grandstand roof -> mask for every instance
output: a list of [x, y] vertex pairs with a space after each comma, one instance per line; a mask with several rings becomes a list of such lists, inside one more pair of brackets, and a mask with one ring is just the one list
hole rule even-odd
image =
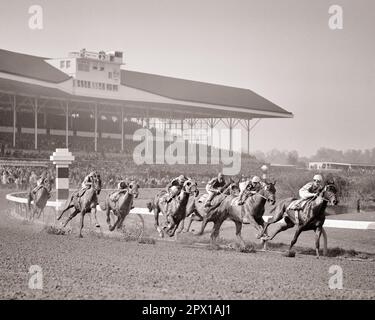
[[[149, 117], [167, 116], [171, 118], [178, 117], [192, 118], [197, 117], [210, 117], [221, 118], [228, 117], [248, 119], [253, 118], [277, 118], [292, 117], [292, 114], [250, 90], [214, 84], [200, 82], [126, 70], [121, 70], [121, 85], [125, 87], [139, 90], [159, 96], [164, 97], [164, 101], [156, 99], [141, 100], [133, 101], [121, 98], [107, 98], [92, 96], [81, 96], [67, 90], [63, 90], [61, 85], [72, 78], [46, 62], [50, 58], [38, 57], [0, 49], [0, 91], [9, 92], [15, 92], [20, 95], [30, 95], [90, 102], [94, 101], [103, 104], [120, 104], [132, 109], [133, 114], [142, 108], [142, 117], [145, 110], [150, 111]], [[16, 80], [10, 76], [1, 76], [1, 73], [16, 76]], [[34, 83], [26, 79], [40, 80]]]
[[23, 54], [0, 49], [0, 72], [3, 72], [15, 75], [23, 76], [29, 78], [55, 83], [59, 83], [68, 80], [70, 77], [66, 74], [55, 68], [49, 64], [45, 62], [46, 58]]
[[268, 111], [288, 114], [292, 114], [273, 103], [250, 90], [245, 89], [201, 82], [163, 76], [126, 70], [122, 70], [121, 75], [121, 83], [127, 86], [139, 89], [164, 96], [169, 98], [193, 102], [200, 102], [219, 105], [223, 105], [237, 107], [241, 107], [263, 111]]

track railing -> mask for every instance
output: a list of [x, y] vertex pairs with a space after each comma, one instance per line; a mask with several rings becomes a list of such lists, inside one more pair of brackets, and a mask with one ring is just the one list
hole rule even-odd
[[[325, 228], [354, 229], [352, 230], [375, 230], [375, 222], [371, 221], [358, 221], [346, 220], [330, 219], [326, 219], [324, 225]], [[6, 195], [6, 199], [14, 203], [17, 210], [21, 213], [26, 210], [27, 204], [27, 198], [20, 196], [25, 194], [25, 192], [15, 192]], [[153, 215], [147, 208], [139, 207], [135, 207], [129, 212], [131, 213], [143, 215]], [[55, 201], [47, 201], [46, 207], [59, 208], [59, 203]], [[272, 216], [264, 216], [263, 218], [267, 221]], [[97, 209], [99, 211], [103, 211], [98, 204]], [[103, 191], [111, 191], [109, 190], [103, 189]]]

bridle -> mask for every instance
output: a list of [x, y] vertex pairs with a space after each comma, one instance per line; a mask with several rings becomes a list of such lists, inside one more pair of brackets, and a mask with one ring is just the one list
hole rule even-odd
[[328, 202], [331, 200], [329, 199], [328, 199], [325, 197], [324, 196], [325, 193], [329, 191], [328, 188], [330, 187], [334, 187], [334, 185], [332, 184], [328, 184], [320, 191], [319, 195], [322, 199], [324, 201]]
[[[274, 200], [270, 197], [272, 196], [267, 197], [262, 195], [261, 193], [257, 192], [256, 194], [258, 195], [267, 201], [269, 201]], [[263, 185], [263, 189], [262, 187], [263, 190], [268, 192], [271, 196], [272, 194], [268, 189], [267, 191], [267, 187], [270, 185], [265, 183]]]
[[[138, 191], [139, 185], [135, 182], [130, 182], [129, 186], [128, 190], [129, 189], [128, 193], [136, 197], [137, 197], [139, 193]], [[137, 188], [132, 188], [135, 187]]]
[[[196, 192], [197, 188], [197, 185], [195, 181], [190, 179], [186, 181], [183, 186], [182, 191], [185, 193], [191, 194]], [[187, 192], [186, 187], [190, 188], [189, 189]]]

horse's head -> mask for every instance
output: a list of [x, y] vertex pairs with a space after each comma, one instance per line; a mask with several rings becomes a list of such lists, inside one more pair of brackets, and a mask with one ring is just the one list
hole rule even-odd
[[193, 179], [190, 178], [184, 182], [183, 186], [182, 191], [189, 194], [196, 193], [198, 189], [196, 181]]
[[51, 192], [52, 188], [52, 184], [50, 179], [45, 179], [44, 181], [44, 185], [43, 183], [45, 190], [46, 188], [47, 192]]
[[321, 193], [322, 198], [330, 204], [333, 205], [337, 205], [339, 202], [337, 196], [337, 190], [335, 184], [334, 186], [334, 182], [330, 182], [328, 183], [327, 183]]
[[136, 198], [139, 196], [139, 190], [138, 192], [139, 187], [138, 183], [135, 181], [131, 181], [129, 184], [128, 190], [129, 188], [129, 193], [133, 195], [135, 199]]
[[260, 192], [266, 199], [267, 201], [271, 203], [271, 205], [274, 205], [276, 201], [276, 189], [275, 187], [276, 181], [272, 182], [265, 181], [264, 183], [263, 181], [263, 187]]
[[99, 196], [102, 187], [102, 183], [101, 178], [99, 173], [95, 172], [92, 177], [92, 186], [93, 188], [97, 193]]
[[228, 188], [227, 190], [228, 190], [230, 195], [234, 197], [235, 197], [239, 196], [240, 190], [240, 189], [237, 183], [231, 183]]

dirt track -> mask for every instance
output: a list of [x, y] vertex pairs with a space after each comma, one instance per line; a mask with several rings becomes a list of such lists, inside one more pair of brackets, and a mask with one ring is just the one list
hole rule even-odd
[[[2, 190], [0, 204], [1, 211], [0, 228], [0, 298], [11, 299], [68, 299], [89, 298], [102, 299], [286, 299], [328, 299], [375, 299], [375, 261], [354, 261], [340, 257], [316, 259], [314, 256], [297, 254], [296, 258], [286, 258], [275, 252], [240, 253], [233, 250], [210, 250], [205, 247], [193, 247], [183, 243], [161, 242], [154, 244], [140, 244], [136, 242], [102, 238], [86, 233], [85, 239], [78, 239], [75, 234], [61, 236], [49, 234], [40, 226], [15, 220], [6, 212], [7, 204]], [[28, 288], [28, 270], [31, 265], [40, 265], [43, 270], [44, 290], [32, 290]], [[343, 290], [331, 290], [328, 286], [329, 278], [333, 275], [328, 272], [330, 265], [338, 265], [342, 267], [344, 276]]]

